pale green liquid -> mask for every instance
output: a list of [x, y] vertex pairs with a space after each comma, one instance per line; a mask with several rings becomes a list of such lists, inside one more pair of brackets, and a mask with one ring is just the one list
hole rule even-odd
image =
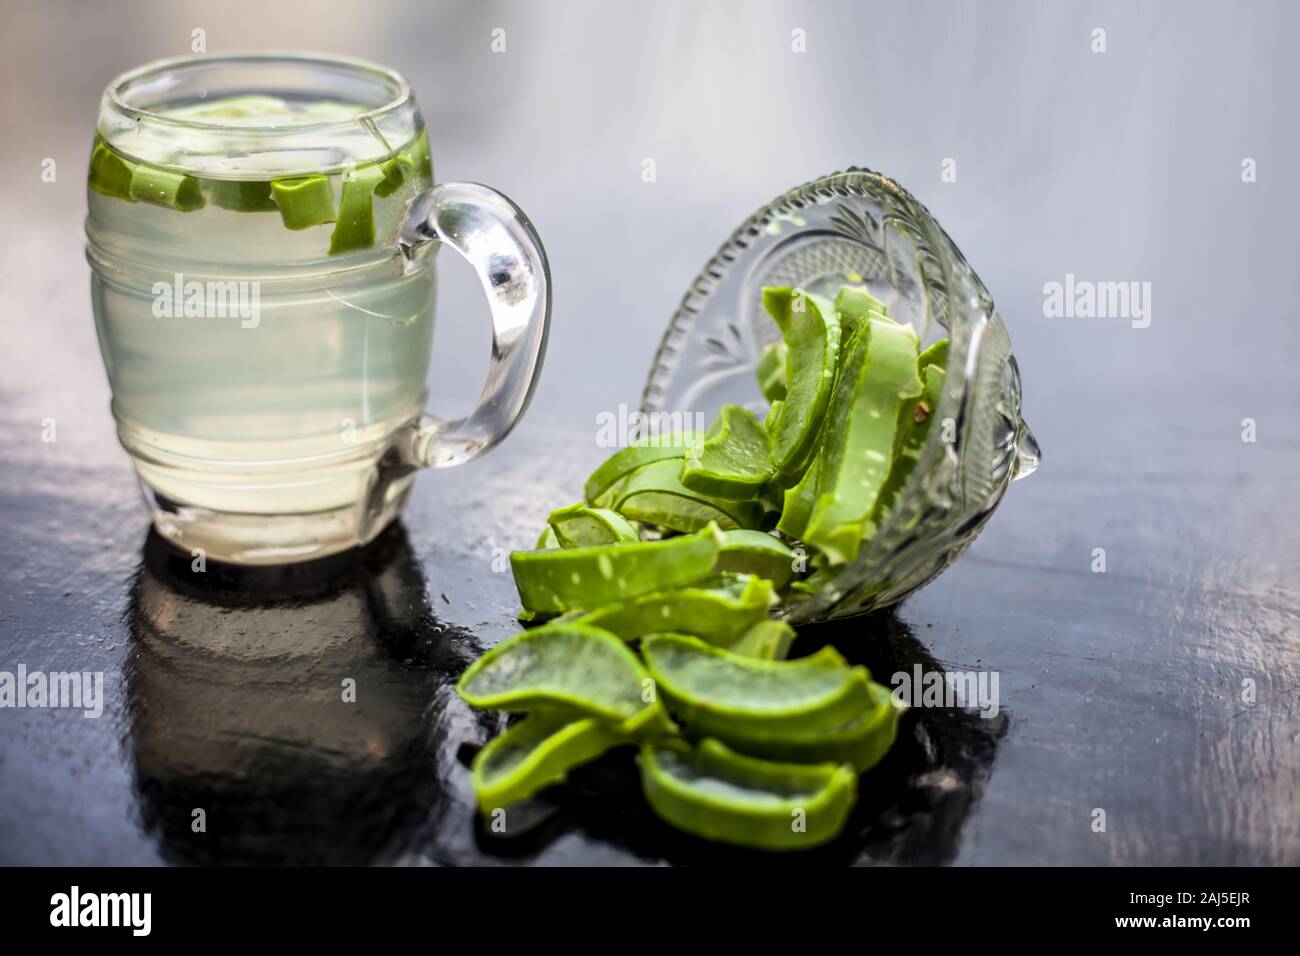
[[[108, 264], [98, 264], [92, 285], [98, 337], [113, 391], [113, 409], [122, 439], [147, 486], [179, 506], [242, 515], [308, 515], [356, 508], [374, 478], [374, 465], [395, 429], [422, 411], [432, 332], [433, 268], [404, 276], [392, 244], [408, 201], [430, 183], [421, 178], [404, 181], [397, 193], [374, 203], [377, 241], [373, 249], [334, 258], [327, 256], [332, 223], [291, 232], [277, 211], [249, 212], [225, 210], [212, 203], [190, 213], [89, 192], [91, 238]], [[205, 316], [184, 316], [184, 302], [172, 302], [174, 315], [159, 317], [155, 282], [173, 287], [177, 272], [187, 281], [257, 282], [257, 314], [251, 317], [252, 287], [220, 317], [215, 301], [205, 303]], [[329, 176], [337, 208], [342, 176]], [[275, 533], [267, 531], [266, 554], [276, 555]], [[316, 104], [323, 114], [347, 105]], [[246, 121], [261, 126], [268, 117], [253, 114]], [[333, 522], [346, 533], [347, 515]], [[198, 175], [218, 179], [209, 168]]]

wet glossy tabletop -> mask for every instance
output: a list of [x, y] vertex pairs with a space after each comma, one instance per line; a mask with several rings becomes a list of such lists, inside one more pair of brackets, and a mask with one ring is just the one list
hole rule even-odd
[[[492, 567], [501, 550], [529, 545], [548, 509], [570, 501], [601, 452], [594, 416], [635, 401], [660, 330], [692, 276], [734, 225], [785, 187], [855, 162], [889, 171], [931, 206], [991, 289], [1012, 334], [1044, 467], [1012, 488], [975, 547], [935, 583], [890, 613], [807, 630], [805, 648], [829, 641], [880, 676], [921, 667], [998, 672], [1000, 715], [930, 709], [910, 712], [891, 757], [868, 774], [848, 833], [811, 859], [835, 863], [1300, 863], [1300, 695], [1297, 376], [1296, 181], [1283, 170], [1297, 143], [1294, 63], [1282, 45], [1298, 24], [1281, 6], [1225, 18], [1198, 7], [1178, 31], [1139, 11], [1109, 10], [1110, 53], [1089, 54], [1085, 18], [1012, 5], [993, 20], [938, 26], [901, 6], [872, 27], [926, 38], [936, 69], [877, 101], [828, 104], [853, 34], [834, 16], [767, 7], [733, 28], [727, 49], [685, 40], [721, 27], [719, 12], [689, 29], [686, 8], [628, 6], [596, 30], [589, 5], [569, 3], [542, 19], [523, 5], [431, 15], [398, 4], [351, 26], [347, 14], [259, 23], [237, 3], [151, 16], [158, 32], [101, 50], [94, 16], [61, 20], [57, 4], [19, 6], [30, 42], [6, 31], [4, 121], [37, 131], [4, 158], [4, 370], [0, 380], [0, 669], [104, 671], [106, 704], [97, 721], [66, 711], [0, 709], [0, 863], [176, 862], [677, 863], [736, 858], [659, 825], [641, 803], [630, 753], [613, 753], [548, 795], [508, 840], [475, 825], [464, 760], [498, 725], [461, 705], [450, 687], [468, 660], [515, 629], [512, 580]], [[546, 375], [525, 423], [496, 453], [461, 469], [420, 476], [405, 521], [363, 554], [285, 571], [190, 570], [190, 563], [150, 537], [127, 461], [116, 445], [90, 315], [80, 232], [82, 174], [99, 90], [114, 72], [186, 46], [192, 26], [207, 26], [213, 49], [257, 45], [328, 48], [390, 62], [410, 77], [432, 128], [439, 174], [494, 183], [526, 207], [550, 250], [558, 304]], [[432, 391], [439, 410], [467, 404], [486, 365], [486, 325], [469, 275], [444, 262]], [[1042, 286], [1066, 277], [1152, 282], [1152, 322], [1044, 318]], [[766, 138], [759, 158], [744, 140], [773, 108], [821, 125], [825, 136]], [[770, 62], [741, 94], [727, 74], [755, 56]], [[804, 28], [822, 63], [787, 53], [793, 28]], [[486, 48], [497, 18], [510, 30], [510, 53], [494, 57]], [[1187, 68], [1211, 46], [1226, 66], [1210, 78]], [[726, 83], [731, 102], [699, 104], [697, 90]], [[903, 53], [884, 49], [883, 76], [904, 70]], [[940, 182], [941, 158], [957, 156], [958, 182]], [[1241, 157], [1258, 159], [1259, 181], [1241, 182]], [[58, 180], [40, 182], [44, 156], [57, 158]], [[357, 703], [340, 702], [344, 677], [357, 680]], [[656, 158], [657, 181], [642, 182], [642, 158]], [[51, 62], [59, 43], [85, 53]], [[512, 92], [511, 122], [493, 111]], [[869, 131], [909, 128], [883, 142]]]

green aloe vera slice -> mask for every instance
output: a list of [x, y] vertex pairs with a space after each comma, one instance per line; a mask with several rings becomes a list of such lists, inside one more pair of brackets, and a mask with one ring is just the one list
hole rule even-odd
[[207, 180], [207, 184], [209, 196], [213, 204], [220, 208], [237, 212], [273, 212], [279, 209], [272, 195], [271, 181]]
[[769, 403], [785, 399], [787, 394], [786, 367], [788, 355], [788, 348], [784, 342], [770, 343], [763, 349], [756, 366], [756, 374], [762, 394]]
[[763, 304], [782, 332], [788, 349], [787, 370], [787, 393], [783, 408], [772, 424], [773, 459], [779, 472], [792, 484], [802, 475], [814, 453], [817, 437], [832, 393], [841, 332], [839, 320], [832, 304], [824, 298], [784, 287], [763, 289]]
[[380, 198], [387, 198], [399, 189], [406, 179], [406, 175], [401, 162], [396, 156], [380, 163], [379, 167], [381, 178], [374, 188], [374, 195]]
[[135, 164], [132, 170], [130, 193], [132, 199], [184, 212], [195, 211], [203, 207], [206, 201], [198, 178], [181, 173], [175, 173], [142, 164]]
[[540, 535], [535, 546], [535, 550], [542, 550], [557, 549], [561, 547], [557, 536], [553, 527], [549, 523], [543, 530]]
[[886, 319], [888, 315], [886, 306], [867, 291], [865, 287], [855, 286], [841, 286], [833, 305], [840, 317], [845, 338], [856, 325], [869, 318]]
[[794, 629], [783, 621], [767, 619], [757, 622], [735, 641], [726, 646], [733, 654], [765, 660], [778, 661], [787, 659], [791, 644], [796, 636]]
[[712, 644], [729, 646], [750, 630], [755, 623], [765, 620], [776, 599], [771, 582], [750, 576], [739, 595], [731, 588], [688, 588], [654, 593], [603, 607], [576, 618], [579, 623], [604, 629], [629, 642], [649, 634], [668, 631], [693, 635]]
[[581, 625], [552, 623], [514, 636], [493, 647], [469, 667], [458, 682], [457, 691], [474, 708], [525, 711], [557, 705], [617, 723], [625, 731], [639, 727], [651, 717], [646, 712], [657, 704], [643, 699], [648, 675], [638, 658], [621, 639], [600, 629]]
[[612, 724], [597, 718], [576, 718], [572, 712], [561, 711], [540, 711], [529, 715], [486, 744], [475, 757], [471, 769], [471, 778], [480, 809], [485, 813], [527, 799], [549, 785], [563, 781], [568, 771], [599, 756], [610, 748], [629, 742], [629, 737]]
[[769, 433], [769, 435], [773, 433], [784, 406], [784, 399], [779, 399], [772, 402], [771, 406], [764, 420], [764, 427]]
[[850, 767], [836, 764], [808, 765], [776, 763], [740, 755], [715, 740], [703, 740], [694, 750], [680, 740], [644, 744], [639, 758], [644, 796], [657, 814], [673, 826], [706, 839], [767, 850], [793, 850], [810, 848], [831, 840], [840, 833], [856, 800], [856, 776]]
[[778, 538], [764, 532], [750, 529], [737, 529], [724, 532], [716, 570], [755, 575], [770, 580], [777, 589], [783, 588], [791, 580], [796, 559], [794, 552]]
[[921, 353], [918, 359], [918, 367], [921, 371], [932, 365], [936, 366], [946, 371], [946, 366], [949, 348], [949, 340], [945, 338], [937, 341]]
[[920, 397], [904, 404], [899, 417], [899, 439], [895, 444], [894, 456], [887, 479], [882, 486], [870, 519], [863, 527], [863, 539], [871, 537], [889, 515], [900, 493], [914, 470], [929, 432], [942, 390], [945, 377], [944, 371], [936, 365], [932, 364], [925, 367], [922, 374], [923, 392]]
[[286, 228], [297, 231], [336, 221], [333, 195], [328, 178], [322, 175], [307, 176], [275, 180], [271, 184], [272, 196], [280, 210], [282, 220]]
[[681, 484], [692, 491], [729, 500], [746, 499], [758, 494], [775, 473], [771, 455], [771, 443], [768, 433], [752, 412], [738, 405], [730, 404], [723, 407], [719, 417], [707, 435], [697, 456], [687, 456], [680, 475]]
[[125, 200], [131, 203], [135, 201], [130, 192], [134, 165], [123, 159], [106, 144], [98, 141], [93, 150], [90, 164], [88, 184], [91, 189], [104, 195]]
[[796, 539], [802, 539], [815, 504], [821, 468], [821, 454], [817, 455], [797, 484], [784, 491], [782, 513], [776, 527], [778, 531]]
[[642, 639], [642, 653], [647, 666], [670, 710], [679, 715], [690, 731], [698, 735], [726, 738], [731, 727], [739, 726], [772, 732], [812, 731], [839, 726], [870, 708], [869, 679], [864, 667], [850, 668], [834, 649], [826, 646], [811, 656], [792, 661], [762, 661], [711, 646], [695, 638], [676, 634], [653, 634]]
[[833, 564], [846, 563], [856, 557], [868, 520], [889, 471], [900, 411], [905, 402], [922, 394], [922, 384], [917, 374], [918, 339], [910, 326], [868, 319], [857, 328], [849, 344], [847, 358], [837, 385], [826, 434], [816, 503], [803, 539], [818, 548]]
[[640, 540], [637, 531], [626, 519], [612, 510], [589, 508], [581, 503], [553, 511], [548, 518], [548, 526], [553, 532], [559, 547], [568, 548], [634, 542]]
[[803, 763], [830, 762], [853, 765], [858, 772], [864, 772], [876, 764], [889, 750], [896, 738], [899, 721], [906, 708], [894, 701], [889, 689], [873, 682], [869, 687], [873, 703], [871, 707], [839, 727], [811, 732], [775, 733], [749, 730], [742, 726], [730, 727], [727, 740], [731, 747], [745, 754], [766, 759]]
[[384, 181], [384, 175], [378, 164], [366, 164], [350, 170], [344, 177], [336, 224], [332, 233], [328, 252], [331, 256], [370, 248], [374, 245], [376, 234], [373, 207], [373, 198], [377, 186]]
[[712, 572], [722, 537], [715, 527], [707, 527], [696, 534], [662, 540], [567, 549], [514, 552], [510, 556], [515, 582], [524, 608], [532, 612], [589, 609], [656, 591], [691, 585], [707, 577]]
[[801, 594], [815, 594], [823, 587], [831, 583], [836, 578], [836, 570], [829, 567], [818, 568], [806, 578], [791, 583], [791, 591]]
[[680, 481], [681, 463], [675, 459], [665, 459], [642, 467], [621, 481], [613, 508], [628, 519], [687, 534], [714, 522], [723, 530], [758, 527], [761, 522], [764, 508], [755, 501], [739, 501], [712, 497], [686, 488]]
[[685, 432], [662, 437], [656, 440], [632, 444], [616, 452], [592, 473], [584, 485], [584, 497], [587, 503], [594, 507], [610, 507], [613, 503], [615, 493], [622, 480], [644, 466], [663, 460], [682, 459], [702, 445], [704, 435], [694, 432]]

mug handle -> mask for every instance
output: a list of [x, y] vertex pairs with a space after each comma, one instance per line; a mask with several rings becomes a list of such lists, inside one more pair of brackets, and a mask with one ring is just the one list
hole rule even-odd
[[458, 251], [475, 270], [489, 302], [492, 337], [490, 368], [477, 404], [467, 417], [452, 422], [426, 413], [407, 425], [396, 437], [392, 451], [407, 468], [442, 468], [465, 464], [504, 440], [525, 411], [537, 384], [547, 342], [551, 310], [549, 263], [540, 239], [525, 214], [505, 195], [476, 183], [453, 182], [436, 185], [411, 201], [396, 243], [408, 274], [421, 268], [433, 242], [440, 242]]

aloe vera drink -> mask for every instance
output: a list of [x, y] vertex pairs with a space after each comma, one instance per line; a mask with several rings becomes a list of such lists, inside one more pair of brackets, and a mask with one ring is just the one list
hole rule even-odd
[[[320, 548], [331, 551], [365, 534], [354, 518], [390, 434], [422, 410], [432, 329], [433, 269], [404, 270], [393, 244], [409, 200], [432, 184], [427, 138], [420, 124], [405, 142], [393, 142], [365, 118], [366, 106], [341, 100], [241, 95], [151, 107], [152, 122], [101, 128], [91, 152], [88, 229], [97, 333], [112, 388], [115, 422], [165, 534], [167, 520], [191, 523], [189, 542], [204, 546], [202, 514], [223, 514], [222, 534], [241, 522], [241, 560], [278, 560]], [[390, 499], [404, 494], [410, 479], [401, 479], [386, 490]], [[269, 131], [283, 131], [295, 148], [279, 148]], [[320, 125], [319, 146], [297, 148]]]

